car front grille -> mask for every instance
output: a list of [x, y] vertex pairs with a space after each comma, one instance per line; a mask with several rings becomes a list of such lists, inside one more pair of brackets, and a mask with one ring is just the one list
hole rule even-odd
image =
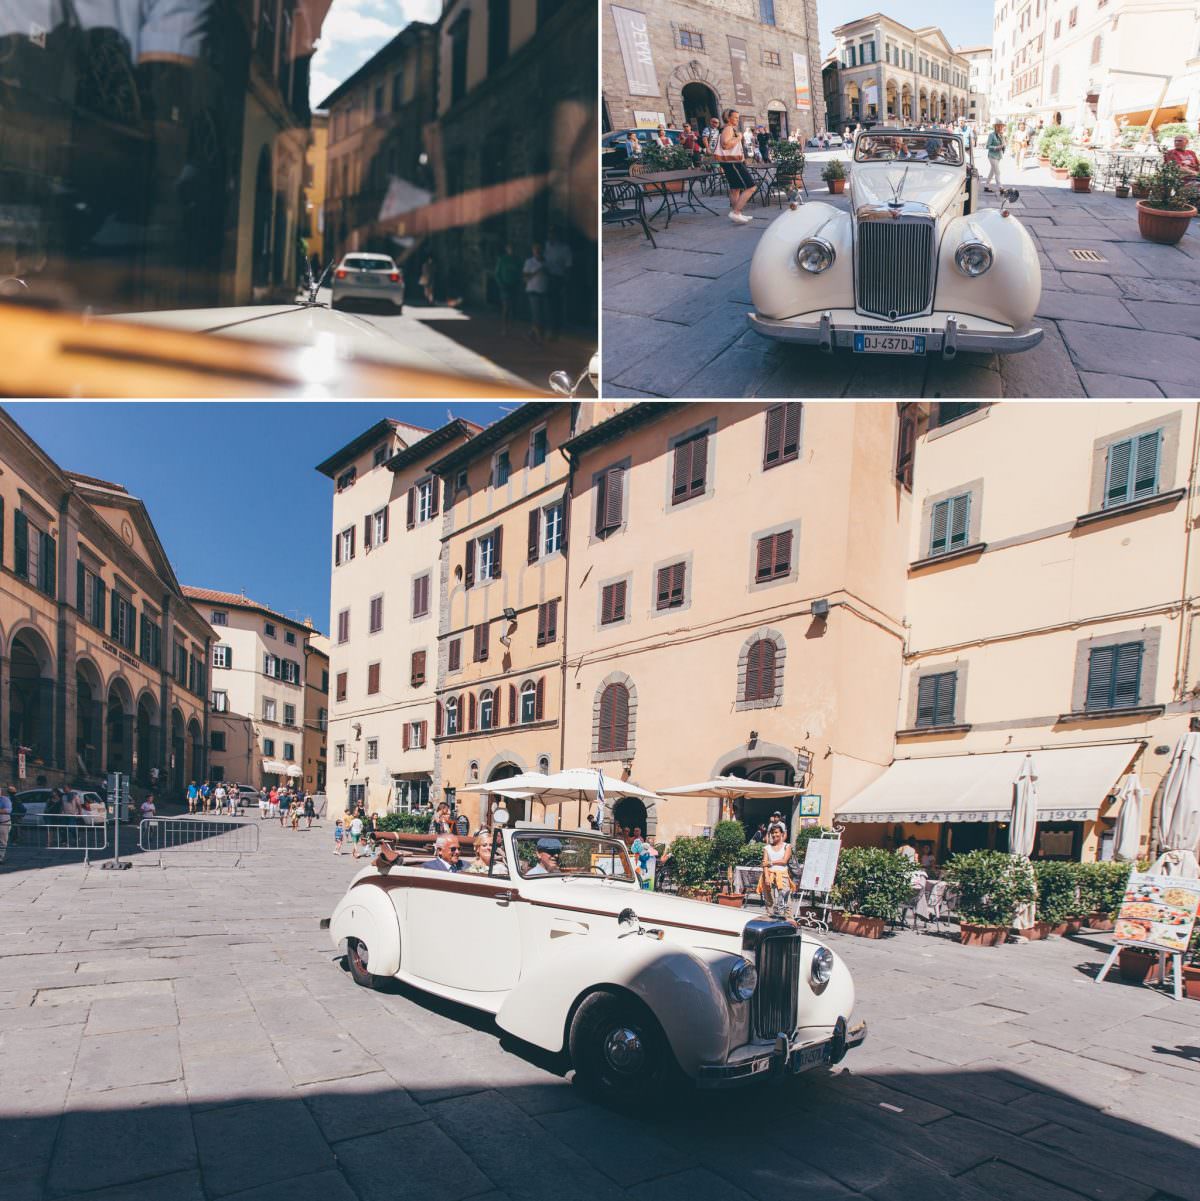
[[934, 227], [932, 221], [860, 220], [857, 227], [857, 244], [856, 299], [858, 312], [892, 321], [909, 318], [926, 312], [932, 302]]
[[788, 923], [778, 923], [763, 929], [756, 950], [755, 964], [758, 975], [758, 985], [753, 996], [751, 1013], [753, 1034], [756, 1039], [774, 1039], [781, 1033], [790, 1036], [797, 1026], [801, 948], [800, 931]]

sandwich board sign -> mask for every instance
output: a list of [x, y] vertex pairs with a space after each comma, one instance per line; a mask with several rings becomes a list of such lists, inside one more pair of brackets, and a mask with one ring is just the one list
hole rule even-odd
[[813, 838], [807, 842], [800, 886], [801, 890], [826, 893], [831, 890], [835, 878], [841, 843], [840, 837], [834, 838]]

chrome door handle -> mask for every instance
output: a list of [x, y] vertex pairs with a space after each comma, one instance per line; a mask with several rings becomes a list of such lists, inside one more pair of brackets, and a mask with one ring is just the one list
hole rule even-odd
[[499, 905], [508, 906], [511, 902], [511, 896], [507, 893], [502, 892], [494, 894], [494, 898]]

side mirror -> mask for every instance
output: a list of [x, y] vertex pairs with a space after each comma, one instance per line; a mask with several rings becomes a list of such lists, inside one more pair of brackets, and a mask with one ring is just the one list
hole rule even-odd
[[1005, 196], [1009, 203], [1015, 203], [1019, 198], [1019, 190], [1015, 188], [1010, 188], [1005, 190]]
[[635, 911], [631, 907], [626, 907], [619, 912], [618, 919], [619, 926], [626, 930], [630, 930], [640, 925], [640, 921]]
[[574, 388], [571, 378], [567, 372], [560, 370], [552, 373], [549, 378], [549, 384], [552, 390], [560, 395], [570, 398], [574, 395]]

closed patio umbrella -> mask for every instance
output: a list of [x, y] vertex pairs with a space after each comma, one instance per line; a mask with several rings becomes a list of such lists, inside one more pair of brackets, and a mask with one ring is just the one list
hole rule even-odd
[[1176, 859], [1177, 874], [1196, 876], [1197, 872], [1196, 857], [1200, 847], [1200, 733], [1190, 732], [1181, 737], [1174, 750], [1165, 780], [1158, 815], [1156, 838], [1160, 851], [1172, 854]]
[[1143, 789], [1136, 773], [1130, 773], [1121, 789], [1118, 798], [1121, 802], [1114, 831], [1113, 858], [1124, 862], [1135, 862], [1138, 857], [1142, 819]]
[[[1010, 823], [1009, 847], [1010, 853], [1027, 857], [1033, 853], [1036, 836], [1038, 799], [1037, 794], [1037, 775], [1031, 755], [1026, 755], [1014, 784], [1013, 805]], [[1019, 908], [1014, 924], [1017, 929], [1026, 929], [1032, 926], [1035, 920], [1035, 905], [1029, 904]]]

